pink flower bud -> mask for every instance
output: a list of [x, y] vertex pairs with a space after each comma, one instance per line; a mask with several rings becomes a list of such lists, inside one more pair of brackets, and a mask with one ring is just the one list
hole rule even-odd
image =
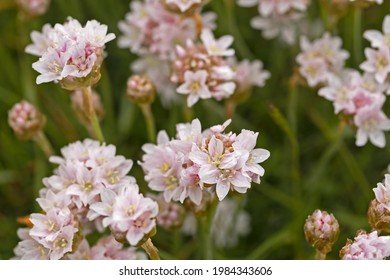
[[129, 78], [127, 82], [127, 89], [126, 93], [129, 100], [132, 102], [139, 104], [151, 103], [155, 100], [156, 92], [155, 87], [153, 83], [149, 78], [145, 76], [134, 75], [130, 77]]
[[22, 101], [22, 102], [15, 104], [13, 108], [9, 111], [8, 116], [8, 122], [10, 126], [13, 130], [17, 137], [24, 140], [28, 140], [34, 138], [37, 133], [41, 131], [45, 123], [45, 118], [40, 111], [38, 111], [36, 107], [26, 101]]
[[322, 253], [326, 254], [330, 252], [334, 243], [335, 243], [338, 238], [339, 234], [339, 226], [338, 222], [333, 215], [318, 209], [313, 212], [313, 215], [309, 215], [304, 226], [304, 231], [307, 242], [313, 247]]
[[44, 14], [47, 10], [49, 6], [50, 2], [50, 0], [16, 0], [16, 3], [27, 15], [32, 16], [38, 16]]

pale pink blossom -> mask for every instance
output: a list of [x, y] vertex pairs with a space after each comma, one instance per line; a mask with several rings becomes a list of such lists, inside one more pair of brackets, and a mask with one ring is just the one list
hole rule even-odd
[[203, 29], [200, 37], [201, 37], [202, 42], [206, 48], [209, 55], [214, 56], [233, 56], [235, 52], [233, 49], [229, 49], [234, 40], [233, 36], [227, 35], [223, 36], [217, 40], [214, 37], [213, 33], [208, 29]]
[[390, 47], [390, 16], [388, 15], [384, 18], [383, 25], [383, 34], [379, 31], [375, 30], [369, 30], [365, 31], [363, 35], [366, 39], [370, 41], [372, 47], [379, 48], [383, 46], [384, 47]]
[[376, 188], [373, 189], [377, 201], [385, 208], [390, 211], [390, 174], [386, 174], [385, 177], [384, 183], [378, 183]]
[[390, 236], [378, 236], [378, 231], [374, 231], [368, 234], [364, 232], [360, 232], [354, 239], [354, 241], [348, 240], [346, 245], [342, 249], [340, 252], [341, 259], [346, 260], [382, 260], [390, 256]]
[[15, 257], [14, 259], [29, 260], [48, 260], [50, 251], [49, 249], [45, 247], [37, 241], [32, 238], [29, 233], [30, 229], [26, 228], [22, 228], [17, 231], [18, 237], [22, 240], [18, 244], [14, 249]]
[[381, 47], [377, 50], [369, 48], [365, 48], [365, 53], [367, 60], [360, 65], [361, 69], [367, 72], [375, 75], [376, 81], [383, 84], [386, 80], [390, 72], [390, 51], [389, 47]]
[[177, 92], [183, 94], [188, 94], [189, 96], [187, 102], [188, 107], [192, 107], [199, 99], [199, 98], [206, 99], [211, 97], [211, 94], [207, 85], [206, 86], [207, 72], [204, 70], [200, 70], [196, 72], [186, 71], [184, 74], [184, 83], [177, 88]]
[[381, 148], [385, 147], [386, 143], [386, 139], [383, 131], [390, 131], [390, 121], [380, 108], [377, 106], [368, 106], [358, 111], [358, 112], [354, 117], [354, 122], [358, 129], [356, 137], [356, 146], [362, 146], [366, 144], [368, 140], [374, 145]]

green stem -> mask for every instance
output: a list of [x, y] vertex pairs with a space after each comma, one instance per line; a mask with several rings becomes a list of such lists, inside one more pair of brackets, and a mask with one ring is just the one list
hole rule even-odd
[[151, 260], [160, 260], [160, 258], [158, 254], [158, 250], [154, 245], [152, 242], [153, 241], [149, 238], [145, 243], [140, 246], [146, 251]]
[[105, 142], [104, 138], [95, 110], [93, 106], [92, 95], [91, 87], [90, 86], [82, 88], [84, 109], [89, 119], [96, 138], [102, 143]]
[[183, 115], [186, 122], [191, 122], [193, 119], [193, 112], [192, 108], [188, 107], [187, 102], [187, 98], [184, 96], [182, 100], [183, 100], [182, 106], [183, 108]]
[[200, 221], [200, 228], [201, 240], [203, 248], [202, 247], [203, 255], [203, 259], [206, 260], [212, 260], [214, 257], [214, 249], [212, 237], [212, 232], [211, 227], [215, 212], [218, 202], [218, 200], [215, 200], [211, 206], [206, 216], [200, 218], [199, 223]]
[[35, 141], [42, 150], [47, 158], [51, 157], [54, 154], [52, 146], [46, 136], [43, 131], [39, 131], [33, 140]]
[[140, 107], [144, 116], [145, 119], [148, 136], [150, 142], [155, 143], [156, 141], [156, 134], [155, 123], [153, 113], [151, 109], [150, 103], [146, 103], [144, 104], [140, 104]]

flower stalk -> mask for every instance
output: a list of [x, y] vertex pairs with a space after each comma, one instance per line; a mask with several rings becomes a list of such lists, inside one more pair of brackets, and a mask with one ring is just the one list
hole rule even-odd
[[83, 103], [86, 114], [88, 117], [92, 127], [94, 133], [97, 140], [102, 143], [105, 141], [95, 110], [93, 106], [92, 95], [91, 87], [89, 86], [87, 87], [82, 88], [83, 98]]
[[141, 246], [146, 252], [152, 261], [153, 260], [160, 260], [160, 258], [158, 254], [158, 250], [154, 245], [151, 239], [149, 238], [146, 242], [141, 245]]

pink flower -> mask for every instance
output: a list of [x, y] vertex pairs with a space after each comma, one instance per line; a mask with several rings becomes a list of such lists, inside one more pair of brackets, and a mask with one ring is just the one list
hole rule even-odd
[[390, 47], [390, 16], [388, 15], [384, 18], [383, 25], [383, 34], [379, 31], [375, 30], [369, 30], [365, 31], [363, 35], [364, 37], [365, 38], [371, 42], [372, 47], [378, 48], [385, 47]]
[[222, 37], [217, 40], [214, 37], [213, 33], [208, 29], [203, 29], [201, 34], [201, 38], [202, 42], [206, 48], [209, 55], [212, 56], [233, 56], [235, 52], [233, 49], [228, 49], [231, 45], [233, 42], [234, 38], [230, 35], [226, 35]]
[[155, 218], [158, 213], [158, 204], [149, 198], [144, 198], [142, 194], [139, 194], [137, 189], [129, 187], [123, 189], [120, 194], [116, 198], [112, 212], [112, 222], [110, 227], [114, 232], [125, 233], [127, 241], [133, 246], [136, 246], [146, 235], [150, 233], [155, 226]]
[[74, 234], [74, 233], [78, 231], [72, 226], [65, 226], [59, 233], [56, 237], [56, 239], [52, 241], [45, 241], [47, 240], [42, 241], [42, 242], [45, 247], [50, 249], [50, 259], [53, 260], [58, 260], [62, 258], [67, 253], [72, 251], [72, 249]]
[[196, 72], [186, 71], [184, 75], [185, 83], [177, 88], [177, 92], [183, 94], [188, 94], [189, 96], [187, 102], [188, 107], [192, 107], [199, 99], [199, 98], [206, 99], [211, 97], [211, 94], [207, 85], [206, 84], [207, 75], [207, 71], [201, 70]]
[[30, 230], [26, 228], [18, 229], [17, 234], [22, 241], [20, 241], [14, 250], [15, 255], [15, 259], [28, 260], [48, 260], [50, 251], [49, 249], [45, 247], [37, 241], [31, 238], [29, 232]]
[[373, 190], [375, 194], [376, 200], [388, 210], [390, 211], [390, 174], [386, 174], [384, 184], [382, 183], [378, 183], [376, 188], [373, 189]]
[[354, 118], [354, 122], [358, 129], [356, 139], [356, 146], [362, 146], [366, 144], [368, 140], [374, 145], [381, 148], [385, 147], [386, 141], [383, 131], [390, 131], [390, 121], [383, 112], [378, 106], [368, 106], [358, 111]]
[[364, 232], [359, 232], [357, 236], [354, 239], [354, 241], [348, 240], [346, 245], [342, 249], [340, 252], [341, 259], [346, 260], [382, 260], [390, 256], [390, 236], [378, 236], [378, 231], [374, 231], [368, 234]]
[[251, 62], [246, 59], [240, 62], [237, 62], [233, 60], [229, 62], [236, 71], [235, 76], [235, 81], [237, 84], [237, 92], [244, 92], [249, 89], [253, 86], [262, 87], [265, 85], [266, 80], [270, 78], [270, 73], [263, 69], [263, 63], [259, 60], [255, 60]]
[[376, 81], [383, 84], [387, 78], [390, 71], [390, 49], [387, 47], [382, 47], [376, 50], [369, 48], [365, 48], [365, 53], [367, 60], [360, 65], [361, 69], [369, 73], [374, 73]]

